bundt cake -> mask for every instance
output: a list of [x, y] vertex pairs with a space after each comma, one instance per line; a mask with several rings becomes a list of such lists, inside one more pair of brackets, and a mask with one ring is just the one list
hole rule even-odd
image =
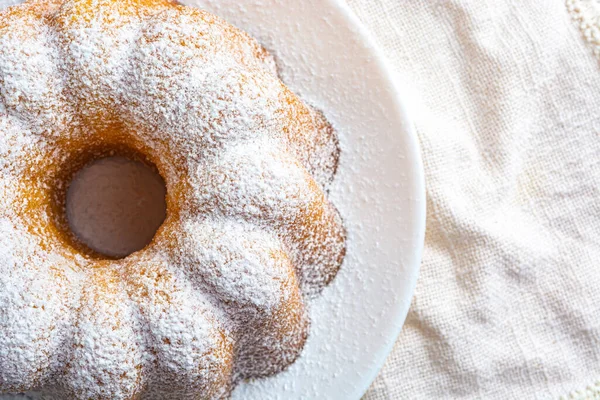
[[[226, 399], [239, 381], [278, 373], [295, 360], [303, 348], [309, 325], [305, 300], [320, 291], [335, 277], [345, 254], [345, 232], [339, 215], [325, 195], [337, 167], [339, 151], [335, 132], [320, 113], [305, 104], [278, 79], [274, 60], [255, 40], [212, 14], [163, 0], [33, 0], [0, 12], [0, 394], [36, 390], [70, 399]], [[68, 227], [64, 201], [71, 177], [91, 161], [109, 156], [125, 157], [146, 163], [161, 174], [166, 186], [167, 217], [148, 246], [118, 260], [98, 253], [83, 245]]]

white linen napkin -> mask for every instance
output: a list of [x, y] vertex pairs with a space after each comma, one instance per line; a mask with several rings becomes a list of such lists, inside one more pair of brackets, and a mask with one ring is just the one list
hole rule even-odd
[[426, 248], [416, 294], [406, 323], [394, 351], [364, 399], [475, 398], [600, 398], [600, 134], [600, 0], [459, 1], [433, 0], [347, 0], [350, 6], [373, 34], [396, 71], [422, 143], [428, 198]]

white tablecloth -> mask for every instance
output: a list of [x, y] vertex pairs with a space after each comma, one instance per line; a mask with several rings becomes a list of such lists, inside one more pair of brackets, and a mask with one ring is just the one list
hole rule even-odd
[[366, 396], [367, 400], [450, 398], [600, 398], [600, 185], [600, 0], [496, 0], [492, 1], [404, 0], [347, 0], [353, 10], [373, 34], [394, 67], [420, 136], [425, 166], [428, 200], [426, 247], [419, 282], [408, 319], [391, 356]]

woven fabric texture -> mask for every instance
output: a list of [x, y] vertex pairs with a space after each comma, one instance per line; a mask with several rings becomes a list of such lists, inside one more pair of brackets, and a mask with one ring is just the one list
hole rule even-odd
[[490, 1], [426, 0], [347, 0], [350, 7], [371, 32], [393, 66], [420, 138], [424, 158], [428, 200], [426, 247], [416, 293], [405, 326], [387, 363], [365, 396], [365, 400], [453, 398], [496, 399], [600, 398], [600, 162], [600, 2], [596, 0], [498, 0]]

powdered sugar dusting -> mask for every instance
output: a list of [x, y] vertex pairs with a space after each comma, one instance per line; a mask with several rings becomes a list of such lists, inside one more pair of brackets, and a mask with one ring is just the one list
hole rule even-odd
[[[272, 58], [255, 40], [208, 13], [156, 0], [142, 6], [137, 1], [78, 0], [52, 3], [36, 0], [0, 13], [0, 116], [1, 194], [0, 227], [5, 234], [0, 242], [1, 293], [0, 392], [40, 389], [69, 398], [127, 399], [132, 398], [225, 398], [239, 380], [278, 373], [297, 358], [307, 338], [308, 320], [303, 297], [316, 294], [335, 276], [345, 253], [345, 234], [340, 217], [325, 195], [337, 167], [338, 149], [335, 134], [322, 115], [303, 103], [278, 80]], [[98, 259], [82, 253], [62, 234], [55, 204], [65, 186], [71, 160], [125, 151], [142, 155], [155, 164], [166, 182], [168, 217], [150, 246], [120, 261]]]
[[144, 354], [145, 360], [142, 369], [144, 380], [140, 386], [142, 398], [161, 399], [179, 399], [196, 398], [199, 392], [208, 397], [222, 398], [226, 396], [231, 390], [233, 332], [225, 326], [219, 313], [219, 308], [214, 308], [190, 283], [174, 270], [169, 259], [153, 253], [146, 259], [132, 260], [128, 262], [124, 271], [124, 279], [129, 282], [128, 292], [131, 298], [139, 305], [139, 314], [136, 319], [139, 323], [140, 336], [147, 350]]
[[58, 394], [74, 398], [132, 398], [140, 389], [141, 378], [142, 349], [138, 341], [132, 317], [132, 310], [121, 281], [115, 271], [107, 269], [97, 269], [87, 274], [87, 279], [83, 282], [82, 297], [77, 312], [72, 342], [67, 342], [65, 348], [56, 352], [68, 356], [59, 385], [56, 389]]
[[40, 251], [40, 243], [23, 232], [24, 227], [15, 225], [15, 221], [3, 216], [0, 220], [0, 305], [0, 330], [2, 334], [0, 338], [0, 380], [5, 391], [19, 391], [47, 383], [53, 370], [64, 366], [64, 360], [61, 355], [63, 347], [72, 330], [72, 315], [69, 311], [73, 304], [77, 302], [79, 283], [81, 276], [66, 265], [67, 261], [59, 254]]
[[181, 0], [186, 4], [204, 8], [247, 30], [275, 55], [283, 79], [290, 88], [326, 112], [327, 117], [340, 132], [341, 161], [329, 196], [340, 210], [349, 234], [344, 265], [331, 285], [311, 303], [311, 332], [301, 357], [283, 373], [238, 387], [233, 396], [237, 399], [269, 399], [360, 398], [377, 372], [394, 342], [407, 312], [416, 278], [423, 235], [424, 199], [421, 168], [415, 138], [399, 98], [396, 82], [383, 65], [383, 58], [373, 47], [372, 42], [341, 0], [309, 0], [292, 2], [284, 0]]

